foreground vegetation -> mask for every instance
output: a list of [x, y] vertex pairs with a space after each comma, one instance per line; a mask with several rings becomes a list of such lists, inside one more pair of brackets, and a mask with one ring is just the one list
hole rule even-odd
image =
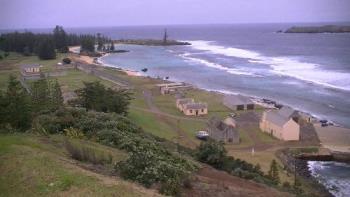
[[[157, 195], [155, 191], [146, 190], [141, 187], [126, 181], [121, 180], [116, 177], [110, 177], [101, 175], [84, 169], [89, 167], [84, 163], [78, 163], [70, 158], [70, 154], [64, 147], [67, 138], [63, 136], [57, 136], [43, 137], [26, 134], [0, 134], [0, 196], [13, 197], [27, 196], [25, 197], [45, 196], [116, 196], [114, 195], [133, 197], [140, 196], [152, 196]], [[92, 142], [87, 143], [76, 140], [70, 140], [78, 146], [88, 146], [95, 152], [102, 151], [106, 154], [112, 155], [114, 161], [124, 160], [127, 155], [123, 152], [116, 149], [112, 149]]]

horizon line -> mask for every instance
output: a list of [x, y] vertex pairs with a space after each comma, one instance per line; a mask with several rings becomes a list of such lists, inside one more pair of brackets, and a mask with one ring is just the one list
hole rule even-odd
[[[195, 25], [193, 26], [202, 25], [252, 25], [257, 24], [255, 25], [268, 24], [314, 24], [335, 23], [350, 23], [350, 21], [329, 21], [311, 22], [307, 22], [303, 21], [305, 22], [246, 22], [226, 23], [202, 23], [186, 24], [182, 23], [176, 24], [153, 24], [125, 25], [107, 25], [99, 26], [101, 25], [91, 26], [66, 26], [60, 25], [58, 26], [62, 26], [67, 29], [90, 28], [100, 28], [121, 27], [148, 27], [169, 26], [188, 26]], [[0, 30], [16, 30], [37, 29], [48, 29], [53, 28], [57, 25], [54, 25], [50, 27], [25, 27], [5, 28], [0, 28]]]

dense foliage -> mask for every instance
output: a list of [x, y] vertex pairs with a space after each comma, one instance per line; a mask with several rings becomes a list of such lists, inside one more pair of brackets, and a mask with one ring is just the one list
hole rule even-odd
[[274, 185], [278, 184], [275, 179], [267, 175], [262, 172], [259, 164], [255, 165], [255, 166], [245, 161], [228, 156], [226, 150], [221, 142], [217, 142], [213, 140], [210, 140], [206, 142], [202, 142], [200, 146], [197, 149], [196, 158], [200, 161], [209, 164], [217, 169], [226, 171], [231, 174], [243, 178], [248, 179], [252, 179], [258, 182], [264, 183], [270, 185]]
[[32, 123], [32, 118], [35, 117], [38, 112], [43, 111], [54, 111], [58, 109], [63, 103], [63, 99], [60, 87], [57, 80], [48, 80], [44, 78], [34, 82], [31, 89], [31, 95], [22, 86], [15, 76], [10, 75], [7, 89], [4, 93], [0, 91], [0, 127], [5, 128], [13, 129], [23, 131], [29, 129]]
[[[18, 32], [8, 33], [1, 34], [0, 39], [0, 50], [7, 52], [17, 52], [26, 55], [36, 54], [43, 59], [50, 59], [55, 58], [56, 51], [64, 53], [68, 52], [68, 46], [82, 45], [82, 50], [93, 52], [96, 39], [96, 36], [84, 34], [80, 35], [74, 34], [67, 34], [64, 29], [60, 26], [56, 26], [53, 31], [53, 33], [40, 33], [36, 34], [27, 31], [22, 33]], [[110, 39], [104, 37], [100, 37], [99, 40], [104, 43], [110, 42]]]
[[120, 114], [127, 114], [128, 106], [130, 102], [131, 98], [131, 93], [127, 90], [122, 89], [120, 90], [113, 90], [110, 88], [106, 88], [104, 85], [97, 81], [93, 82], [84, 82], [84, 88], [80, 89], [76, 91], [78, 98], [70, 102], [76, 106], [83, 107], [87, 109], [102, 112], [114, 112]]
[[14, 129], [18, 129], [22, 131], [28, 129], [31, 123], [31, 103], [30, 96], [22, 86], [15, 76], [10, 75], [7, 89], [5, 93], [0, 92], [0, 127], [10, 127]]
[[142, 131], [142, 129], [131, 123], [128, 119], [123, 116], [118, 115], [114, 113], [103, 113], [91, 111], [87, 111], [84, 109], [72, 108], [70, 109], [61, 109], [52, 114], [44, 114], [37, 117], [36, 121], [38, 126], [34, 129], [38, 128], [43, 129], [51, 133], [61, 133], [68, 128], [73, 128], [82, 132], [87, 138], [92, 139], [109, 146], [125, 150], [130, 153], [130, 157], [125, 161], [121, 162], [116, 165], [116, 170], [125, 178], [136, 181], [146, 186], [150, 186], [159, 182], [161, 192], [168, 194], [177, 194], [184, 178], [192, 171], [196, 168], [191, 162], [179, 156], [175, 155], [164, 146], [154, 137]]
[[[40, 40], [37, 46], [37, 54], [40, 59], [46, 60], [51, 59], [55, 59], [56, 57], [55, 44], [52, 38], [48, 36], [47, 37]], [[30, 54], [30, 50], [26, 51], [27, 54]]]
[[39, 112], [43, 110], [47, 110], [52, 111], [57, 110], [63, 103], [63, 99], [61, 90], [59, 84], [57, 80], [49, 80], [44, 77], [34, 82], [33, 83], [31, 88], [32, 94], [31, 93], [32, 107], [34, 112]]

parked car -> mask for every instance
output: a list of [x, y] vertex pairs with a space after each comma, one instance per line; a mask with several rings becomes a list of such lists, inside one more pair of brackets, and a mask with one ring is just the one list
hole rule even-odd
[[201, 140], [207, 140], [209, 137], [209, 135], [207, 131], [198, 131], [196, 135], [197, 138]]

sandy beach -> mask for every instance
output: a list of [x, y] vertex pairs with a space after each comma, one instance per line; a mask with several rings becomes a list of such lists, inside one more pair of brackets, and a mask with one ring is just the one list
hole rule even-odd
[[[104, 64], [99, 60], [97, 61], [102, 63], [97, 63], [94, 61], [94, 57], [87, 56], [83, 55], [80, 55], [76, 52], [79, 51], [80, 46], [72, 46], [74, 47], [69, 47], [69, 51], [73, 53], [75, 55], [71, 55], [71, 58], [75, 61], [84, 63], [97, 65], [100, 66], [104, 66], [108, 67], [108, 65]], [[141, 76], [140, 72], [119, 68], [128, 75], [131, 76]]]

